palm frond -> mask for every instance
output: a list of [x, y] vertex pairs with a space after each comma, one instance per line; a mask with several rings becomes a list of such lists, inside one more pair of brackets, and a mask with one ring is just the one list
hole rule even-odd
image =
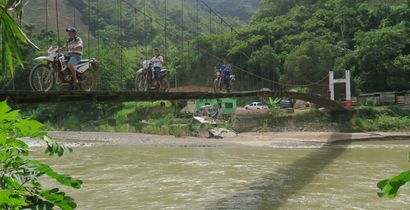
[[1, 51], [2, 67], [3, 73], [6, 71], [7, 65], [12, 76], [14, 75], [14, 62], [16, 61], [19, 65], [23, 67], [23, 62], [20, 51], [20, 44], [30, 45], [38, 49], [39, 49], [27, 36], [23, 31], [18, 25], [15, 20], [10, 13], [14, 13], [21, 14], [23, 6], [27, 4], [28, 0], [10, 0], [6, 1], [4, 0], [0, 0], [0, 22], [1, 44], [2, 46]]

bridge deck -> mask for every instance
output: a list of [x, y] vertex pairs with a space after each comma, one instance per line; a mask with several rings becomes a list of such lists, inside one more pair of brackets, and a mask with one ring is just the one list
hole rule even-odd
[[91, 92], [77, 91], [58, 91], [44, 92], [22, 91], [0, 91], [0, 100], [8, 99], [11, 103], [20, 104], [29, 104], [48, 103], [69, 102], [88, 101], [101, 102], [112, 102], [141, 101], [175, 100], [207, 99], [214, 98], [226, 98], [230, 97], [234, 98], [247, 97], [286, 97], [295, 99], [299, 99], [312, 102], [326, 108], [336, 110], [345, 109], [335, 102], [318, 95], [291, 92], [269, 91], [250, 91], [242, 92], [224, 93], [196, 92], [146, 92], [124, 91], [120, 91], [116, 92], [112, 91], [95, 91]]

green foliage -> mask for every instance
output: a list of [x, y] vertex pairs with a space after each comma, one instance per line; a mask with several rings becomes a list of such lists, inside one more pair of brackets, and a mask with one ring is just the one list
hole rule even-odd
[[[299, 88], [309, 84], [308, 91], [312, 93], [326, 94], [326, 75], [331, 70], [335, 70], [338, 76], [347, 69], [352, 70], [354, 92], [393, 91], [410, 89], [408, 78], [410, 77], [408, 56], [410, 52], [409, 27], [410, 9], [405, 1], [381, 1], [357, 0], [262, 0], [260, 8], [255, 14], [251, 24], [247, 27], [239, 29], [235, 32], [221, 36], [212, 36], [199, 38], [195, 41], [201, 50], [192, 55], [183, 56], [188, 59], [188, 67], [199, 63], [201, 68], [196, 68], [202, 75], [206, 75], [213, 65], [219, 65], [218, 61], [209, 58], [209, 53], [220, 56], [228, 55], [232, 63], [262, 77], [287, 84], [294, 84], [287, 88]], [[234, 86], [245, 89], [250, 80], [254, 86], [255, 79], [246, 75], [240, 75]], [[206, 84], [210, 81], [200, 80], [199, 84]]]
[[[105, 104], [81, 103], [76, 105], [83, 108], [80, 110], [76, 107], [67, 106], [67, 104], [46, 105], [48, 106], [41, 105], [37, 108], [33, 109], [29, 107], [25, 107], [24, 115], [30, 116], [44, 122], [48, 130], [92, 131], [111, 132], [139, 132], [153, 134], [173, 135], [184, 136], [188, 135], [186, 129], [191, 120], [191, 116], [177, 116], [173, 114], [176, 104], [166, 103], [166, 107], [161, 107], [160, 102], [129, 102], [120, 104]], [[59, 116], [66, 116], [68, 117], [62, 118]]]
[[402, 54], [406, 47], [406, 46], [410, 45], [410, 39], [408, 35], [409, 32], [405, 24], [398, 24], [398, 25], [374, 30], [367, 32], [357, 34], [355, 39], [356, 41], [356, 48], [354, 52], [355, 58], [357, 58], [357, 69], [354, 74], [359, 74], [363, 81], [367, 81], [359, 87], [366, 91], [382, 91], [389, 87], [392, 89], [403, 89], [407, 88], [408, 82], [405, 78], [410, 76], [410, 72], [405, 71], [407, 62], [406, 57]]
[[[410, 182], [410, 170], [399, 174], [399, 175], [392, 178], [383, 180], [379, 182], [378, 182], [377, 186], [379, 189], [378, 196], [381, 197], [386, 197], [390, 199], [391, 199], [395, 198], [398, 194], [399, 188], [406, 184]], [[410, 161], [410, 151], [407, 156], [408, 158], [409, 163]]]
[[[329, 70], [334, 69], [334, 61], [335, 57], [334, 50], [332, 45], [324, 41], [318, 42], [307, 42], [297, 48], [288, 55], [284, 64], [284, 70], [285, 70], [283, 78], [282, 78], [285, 82], [293, 84], [300, 84], [313, 83], [321, 80], [328, 75]], [[310, 75], [307, 79], [306, 75]], [[325, 83], [328, 81], [324, 81], [321, 83]]]
[[361, 107], [357, 107], [353, 118], [345, 119], [336, 118], [325, 112], [315, 110], [293, 113], [292, 114], [279, 111], [272, 110], [269, 117], [262, 118], [260, 120], [262, 127], [267, 127], [275, 131], [284, 131], [290, 129], [300, 131], [332, 131], [353, 132], [376, 131], [401, 131], [406, 132], [410, 130], [410, 112], [398, 106], [380, 107], [374, 107], [365, 106]]
[[271, 97], [269, 97], [266, 103], [267, 103], [270, 108], [275, 110], [280, 108], [281, 99], [280, 98], [276, 98], [274, 99]]
[[76, 204], [73, 199], [57, 189], [47, 190], [40, 184], [40, 178], [45, 176], [53, 179], [62, 185], [71, 187], [77, 189], [81, 187], [82, 182], [67, 175], [63, 175], [55, 171], [47, 165], [39, 161], [29, 159], [29, 145], [20, 139], [28, 137], [40, 139], [47, 144], [46, 154], [62, 156], [67, 148], [53, 141], [47, 137], [46, 133], [40, 130], [44, 125], [34, 120], [21, 118], [19, 110], [13, 110], [8, 106], [6, 102], [0, 102], [0, 209], [18, 209], [22, 208], [37, 209], [50, 209], [56, 206], [62, 209], [76, 209]]
[[5, 79], [6, 70], [8, 65], [12, 77], [14, 73], [14, 64], [16, 60], [19, 65], [23, 66], [23, 61], [20, 50], [19, 44], [22, 43], [22, 44], [35, 46], [28, 38], [22, 30], [17, 24], [11, 13], [13, 13], [20, 16], [22, 8], [17, 7], [18, 0], [0, 0], [0, 34], [1, 44], [0, 42], [1, 50], [1, 60], [2, 72], [0, 75], [0, 81]]
[[410, 127], [410, 112], [397, 106], [383, 107], [376, 108], [376, 107], [363, 106], [365, 107], [358, 107], [356, 116], [351, 120], [351, 127], [352, 131], [408, 131]]
[[[212, 8], [214, 9], [221, 14], [227, 16], [229, 16], [237, 18], [243, 21], [248, 21], [252, 15], [259, 5], [260, 0], [206, 0], [205, 2]], [[194, 6], [196, 5], [196, 0], [184, 0], [188, 3]]]

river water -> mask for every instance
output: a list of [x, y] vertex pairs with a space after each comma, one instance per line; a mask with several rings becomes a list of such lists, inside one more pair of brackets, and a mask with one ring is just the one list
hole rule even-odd
[[[277, 209], [410, 209], [410, 187], [403, 188], [398, 198], [394, 200], [381, 199], [377, 197], [376, 183], [380, 180], [409, 169], [410, 165], [406, 159], [406, 154], [410, 149], [410, 141], [372, 142], [349, 143], [327, 146], [257, 148], [250, 147], [242, 148], [146, 148], [111, 146], [102, 146], [74, 148], [74, 152], [61, 158], [50, 158], [41, 154], [42, 148], [34, 149], [34, 157], [45, 161], [61, 172], [69, 174], [84, 181], [83, 187], [79, 190], [64, 189], [78, 202], [78, 209]], [[56, 183], [47, 181], [47, 185]]]

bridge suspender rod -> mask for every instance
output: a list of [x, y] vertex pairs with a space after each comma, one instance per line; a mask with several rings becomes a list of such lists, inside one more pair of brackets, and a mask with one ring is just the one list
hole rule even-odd
[[143, 0], [143, 5], [144, 21], [144, 39], [145, 55], [145, 59], [148, 59], [148, 30], [147, 24], [146, 7], [146, 0]]
[[[139, 52], [138, 47], [138, 40], [136, 40], [135, 47], [135, 53], [136, 53], [135, 58], [135, 62], [137, 69], [139, 65], [138, 56]], [[134, 17], [135, 21], [134, 26], [135, 31], [137, 31], [138, 30], [137, 25], [138, 21], [137, 10], [134, 9]], [[145, 18], [144, 20], [144, 33], [145, 31]], [[142, 50], [143, 55], [144, 54], [144, 50]], [[136, 4], [138, 3], [137, 1]], [[144, 40], [145, 42], [145, 37]]]
[[[183, 58], [182, 59], [182, 66], [183, 70], [186, 70], [186, 65], [184, 53], [185, 48], [184, 41], [185, 37], [184, 36], [184, 31], [185, 27], [184, 22], [184, 0], [181, 0], [181, 14], [182, 12], [181, 19], [181, 38], [182, 42], [181, 43], [181, 54]], [[175, 88], [179, 87], [178, 86], [177, 72], [174, 76], [175, 76]]]
[[91, 43], [90, 45], [91, 39], [90, 40], [91, 35], [91, 31], [90, 33], [91, 27], [90, 28], [91, 24], [91, 0], [88, 0], [88, 32], [87, 36], [88, 42], [87, 40], [88, 54], [90, 60], [91, 58]]
[[119, 64], [121, 81], [122, 89], [124, 89], [124, 81], [123, 64], [123, 57], [122, 40], [122, 35], [121, 24], [122, 20], [121, 18], [122, 12], [121, 2], [123, 1], [117, 0], [117, 13], [118, 29], [119, 53]]
[[120, 34], [121, 38], [120, 45], [120, 60], [121, 76], [123, 90], [125, 87], [125, 78], [123, 64], [123, 38], [122, 21], [122, 3], [123, 2], [119, 1], [119, 20]]
[[168, 49], [167, 42], [167, 0], [164, 0], [164, 11], [165, 9], [164, 14], [165, 14], [164, 17], [164, 47], [165, 53], [164, 53], [166, 60], [167, 58]]
[[[100, 36], [99, 38], [98, 33], [95, 33], [95, 36], [97, 37], [95, 37], [97, 41], [97, 54], [100, 55]], [[99, 15], [99, 0], [96, 0], [96, 20], [98, 19]], [[96, 26], [95, 29], [97, 28]]]
[[48, 21], [49, 13], [48, 6], [49, 8], [48, 1], [49, 0], [46, 0], [45, 3], [45, 27], [47, 32], [48, 30]]
[[184, 0], [181, 0], [181, 14], [182, 12], [181, 19], [181, 31], [182, 47], [182, 52], [184, 52]]
[[222, 35], [223, 31], [223, 20], [221, 17], [220, 22], [220, 32]]
[[[221, 16], [223, 15], [217, 14], [219, 13], [214, 10], [212, 10], [213, 12], [217, 17], [222, 19], [225, 24], [233, 30], [234, 28], [232, 25], [225, 21], [223, 17]], [[202, 4], [206, 6], [207, 8], [212, 9], [207, 3], [202, 0], [199, 0]]]
[[212, 32], [212, 10], [213, 9], [209, 8], [209, 33], [211, 36]]
[[58, 0], [55, 0], [55, 4], [56, 16], [56, 22], [57, 32], [56, 30], [57, 34], [57, 44], [59, 43], [60, 39], [59, 24], [59, 15], [58, 4]]
[[199, 34], [199, 0], [196, 0], [196, 38], [198, 38]]
[[[200, 37], [199, 36], [199, 0], [196, 0], [196, 38]], [[196, 45], [196, 50], [197, 52], [195, 53], [199, 54], [199, 46], [197, 42]]]

